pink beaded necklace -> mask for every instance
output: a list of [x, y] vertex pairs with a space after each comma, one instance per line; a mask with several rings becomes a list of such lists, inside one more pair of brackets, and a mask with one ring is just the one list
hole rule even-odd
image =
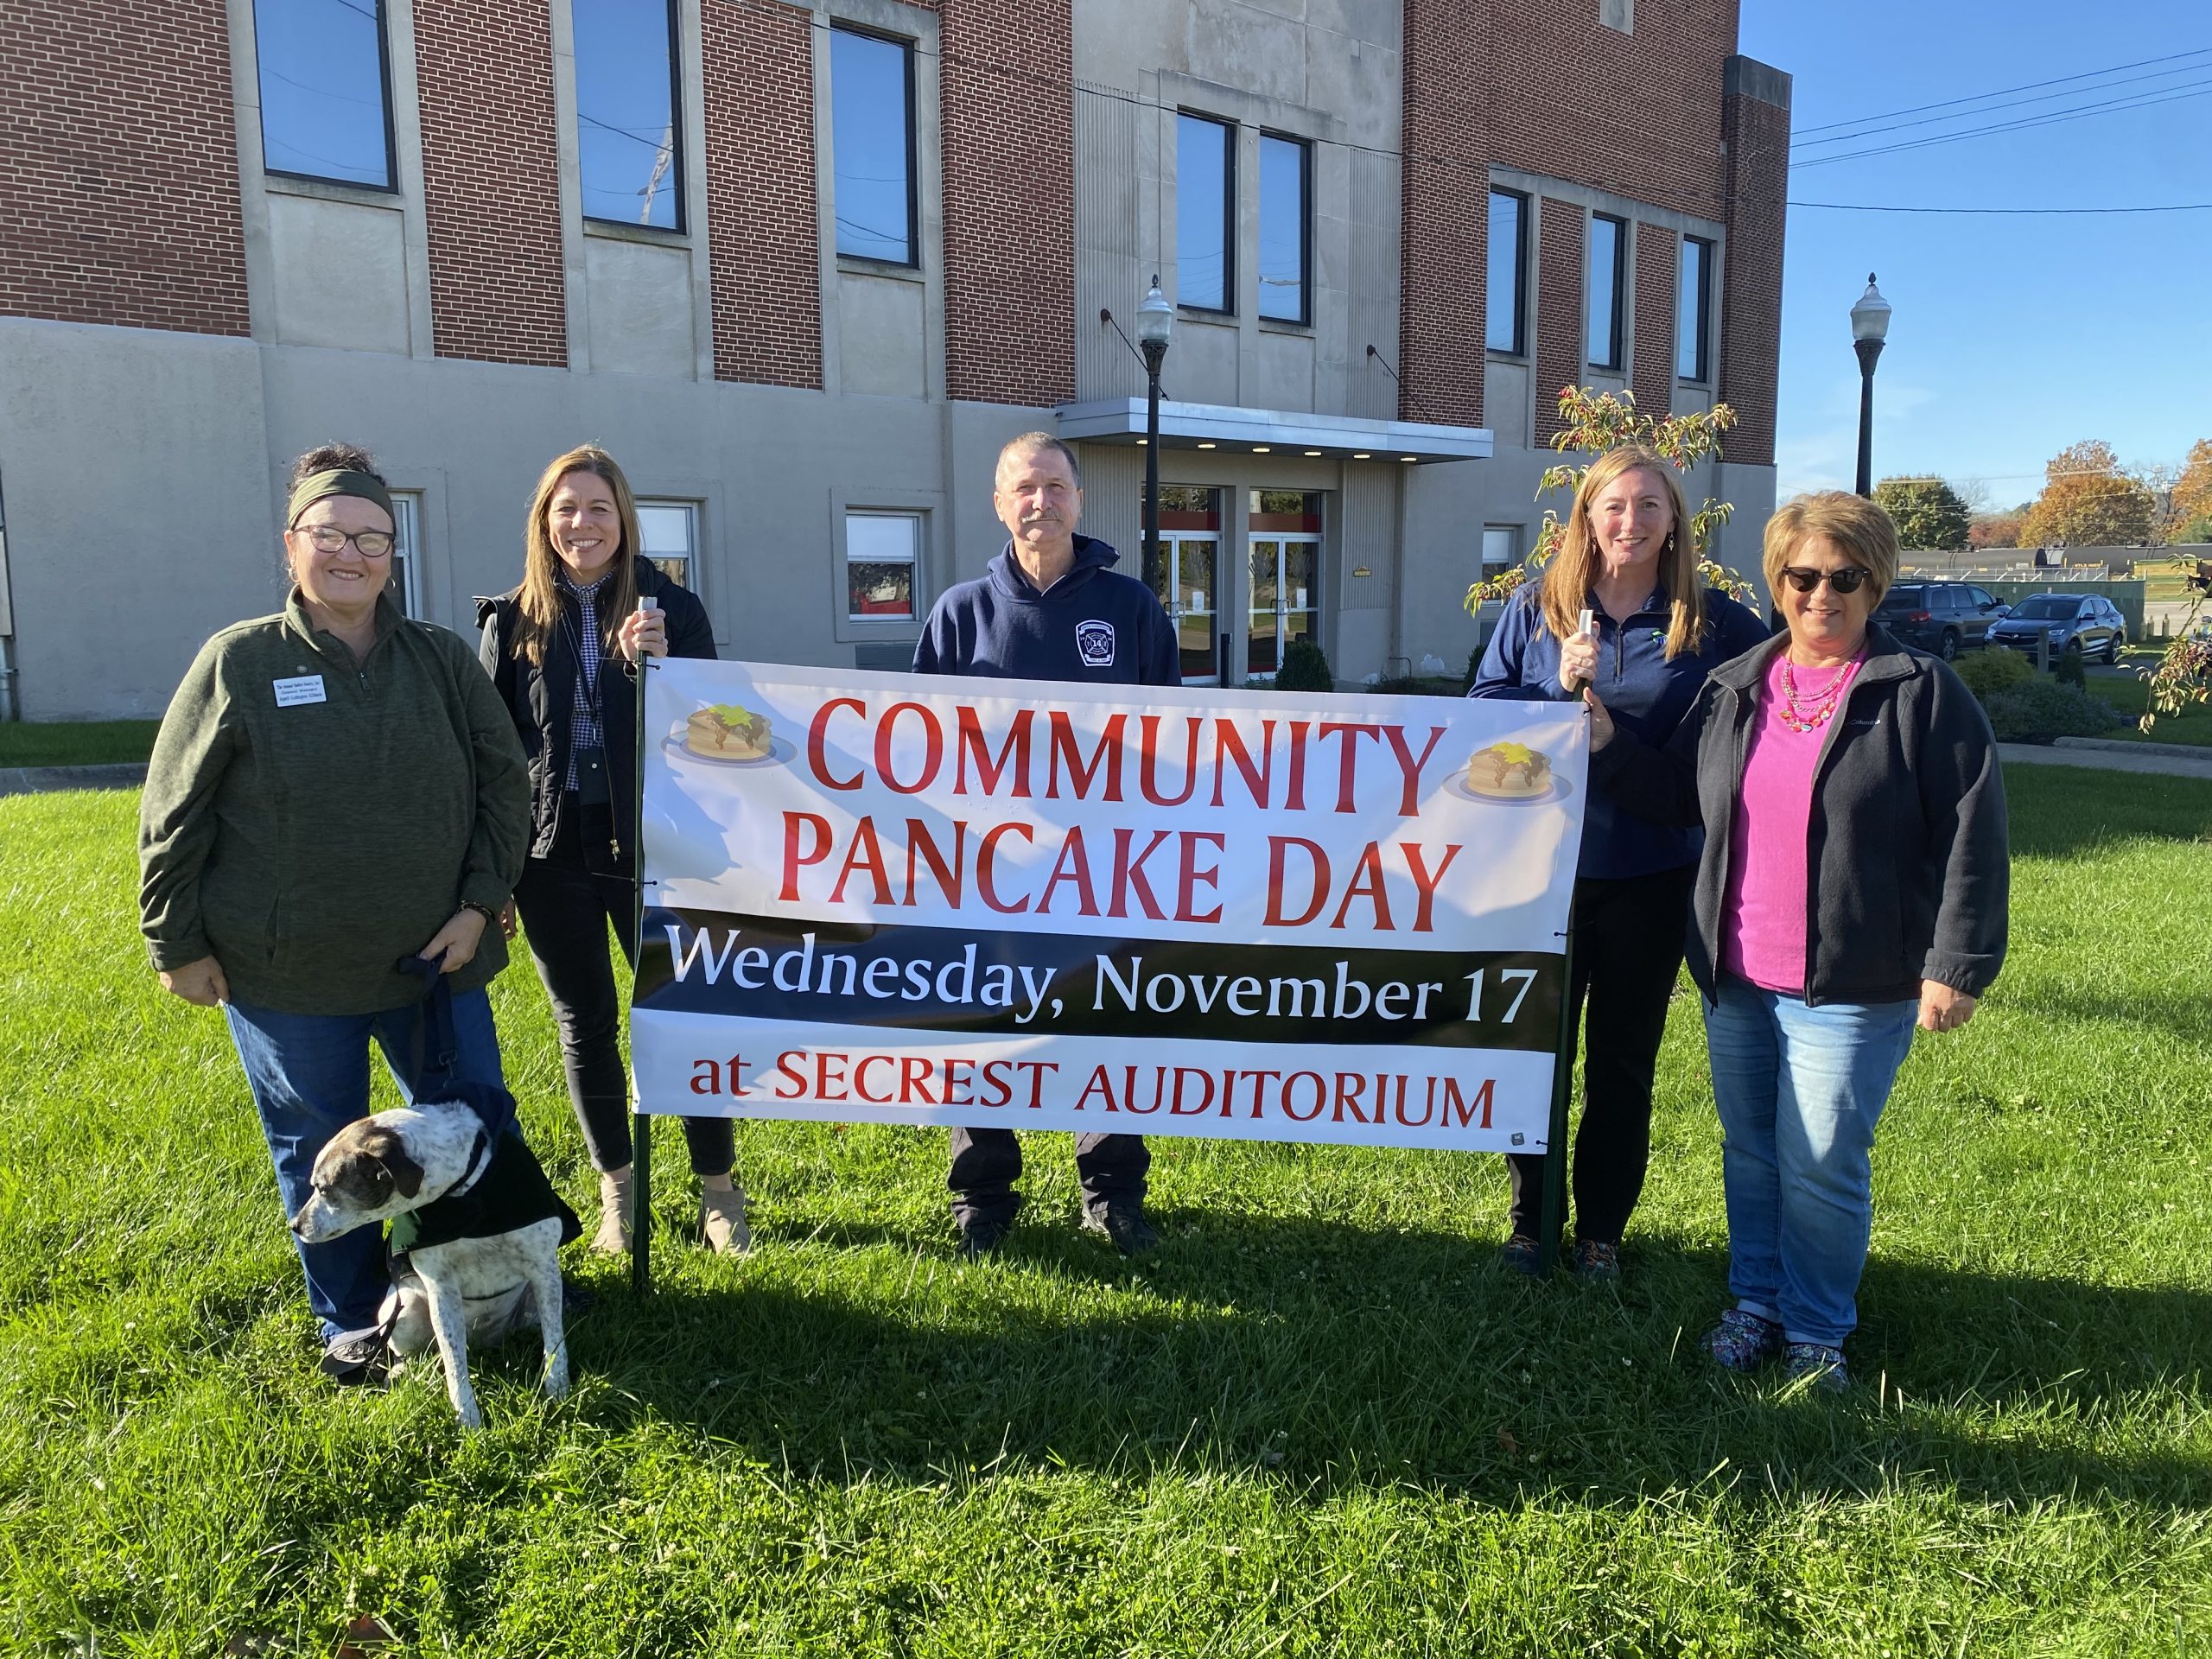
[[1856, 658], [1842, 665], [1825, 685], [1808, 689], [1801, 699], [1796, 672], [1785, 652], [1782, 664], [1783, 721], [1789, 729], [1800, 734], [1809, 734], [1821, 728], [1833, 716], [1861, 658]]

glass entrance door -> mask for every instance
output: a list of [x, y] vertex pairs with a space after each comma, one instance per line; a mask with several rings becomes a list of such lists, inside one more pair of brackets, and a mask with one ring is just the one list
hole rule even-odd
[[1281, 669], [1283, 652], [1290, 643], [1317, 639], [1316, 619], [1319, 592], [1320, 499], [1317, 492], [1253, 491], [1249, 515], [1248, 673], [1254, 678], [1271, 679]]
[[1217, 645], [1219, 620], [1219, 511], [1215, 490], [1192, 486], [1163, 486], [1160, 492], [1162, 560], [1156, 593], [1175, 628], [1182, 678], [1185, 683], [1211, 684], [1219, 681]]

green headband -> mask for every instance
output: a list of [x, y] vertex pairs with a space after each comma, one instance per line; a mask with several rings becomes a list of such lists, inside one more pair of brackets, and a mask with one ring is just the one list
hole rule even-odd
[[336, 497], [352, 497], [377, 504], [396, 523], [391, 495], [384, 484], [370, 474], [351, 470], [334, 469], [312, 474], [296, 486], [290, 495], [286, 528], [295, 528], [302, 513], [315, 502]]

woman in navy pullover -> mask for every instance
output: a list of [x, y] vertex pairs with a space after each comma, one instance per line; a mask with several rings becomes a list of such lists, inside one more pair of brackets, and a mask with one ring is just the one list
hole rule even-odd
[[[1510, 599], [1470, 691], [1471, 696], [1563, 701], [1579, 697], [1581, 680], [1592, 679], [1617, 722], [1651, 746], [1662, 747], [1690, 708], [1709, 671], [1764, 642], [1767, 633], [1750, 610], [1700, 583], [1688, 517], [1670, 467], [1655, 451], [1634, 445], [1609, 451], [1592, 466], [1575, 495], [1560, 550], [1541, 577]], [[1700, 832], [1659, 827], [1624, 813], [1594, 791], [1587, 800], [1573, 905], [1571, 1021], [1579, 1026], [1587, 1007], [1584, 1108], [1571, 1162], [1575, 1268], [1608, 1280], [1618, 1274], [1618, 1247], [1639, 1195], [1649, 1160], [1652, 1085], [1669, 999], [1680, 969]], [[1524, 1272], [1535, 1269], [1544, 1163], [1541, 1156], [1510, 1155], [1511, 1196], [1505, 1260]], [[1589, 610], [1595, 636], [1580, 636], [1580, 616]]]

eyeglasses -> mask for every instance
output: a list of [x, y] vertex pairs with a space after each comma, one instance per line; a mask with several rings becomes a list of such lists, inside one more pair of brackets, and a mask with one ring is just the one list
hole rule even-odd
[[1855, 592], [1870, 578], [1872, 573], [1863, 567], [1847, 566], [1829, 572], [1799, 567], [1785, 567], [1781, 573], [1795, 591], [1800, 594], [1811, 594], [1825, 580], [1835, 594], [1847, 594]]
[[300, 528], [299, 533], [306, 537], [316, 551], [327, 556], [336, 556], [350, 541], [364, 559], [375, 560], [390, 556], [397, 540], [391, 533], [370, 531], [348, 534], [330, 524]]

